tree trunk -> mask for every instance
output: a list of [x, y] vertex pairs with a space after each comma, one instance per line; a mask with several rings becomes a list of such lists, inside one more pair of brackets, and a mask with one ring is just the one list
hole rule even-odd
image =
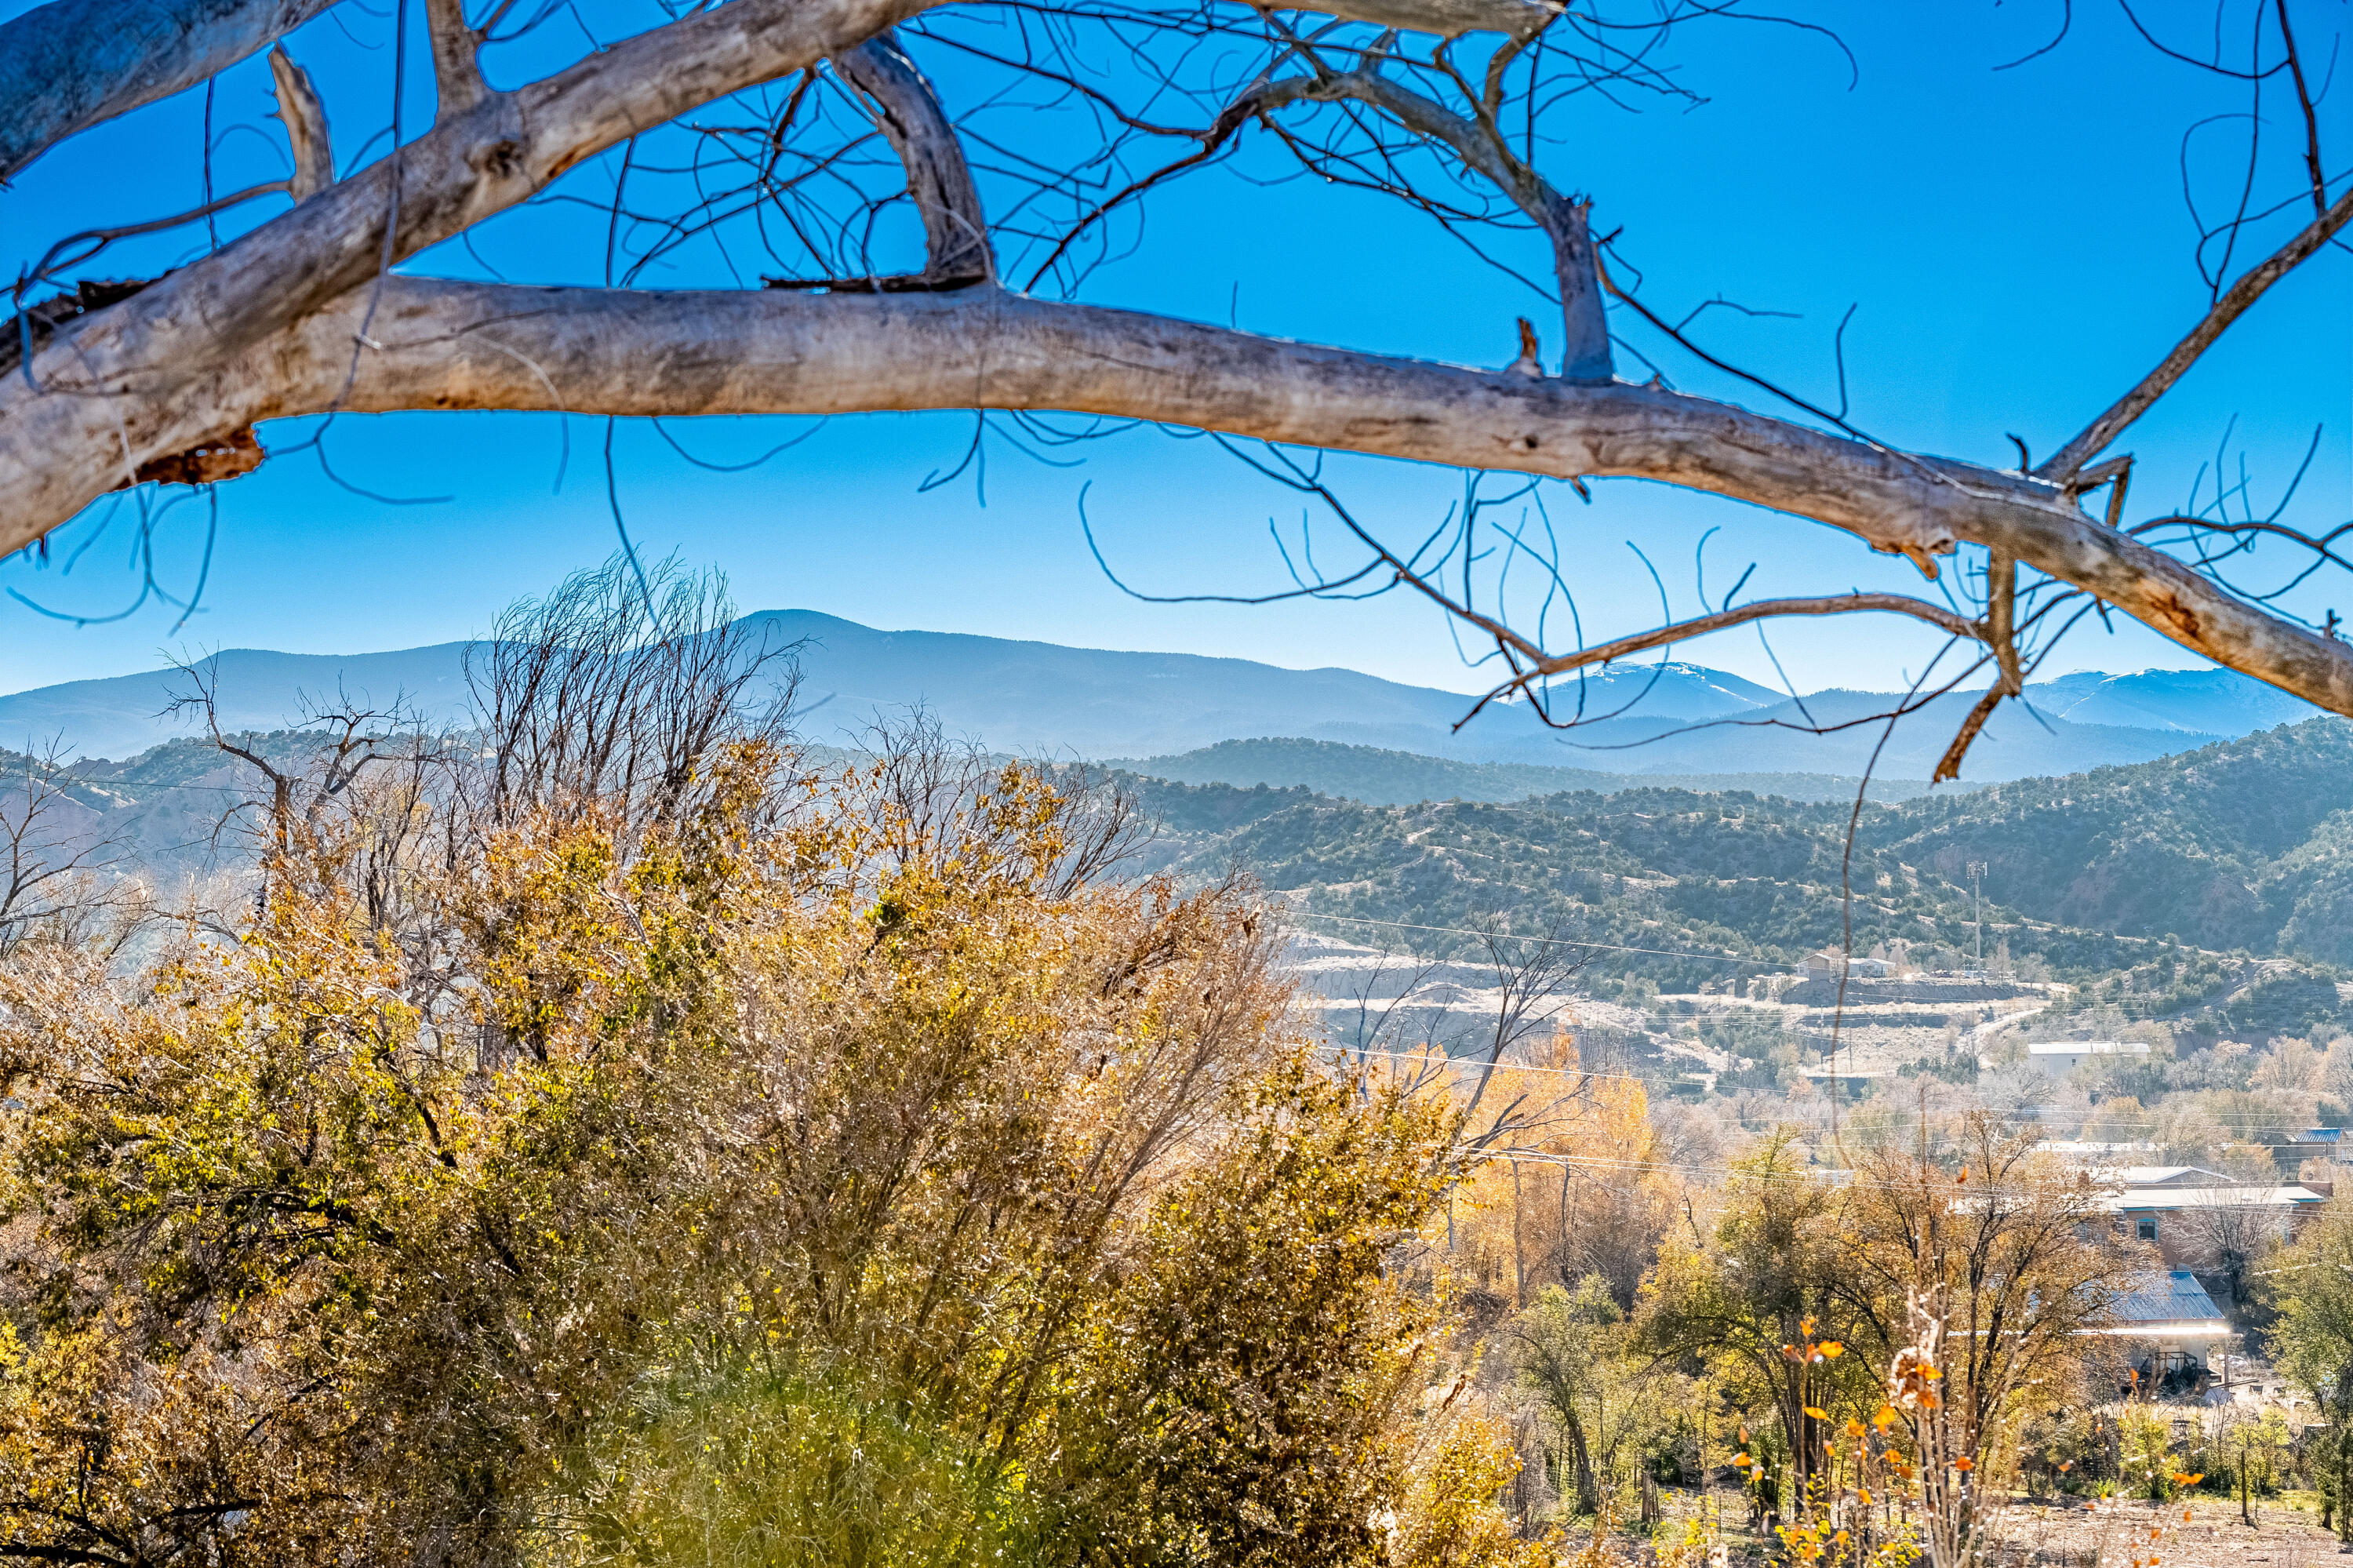
[[1582, 1425], [1572, 1409], [1564, 1408], [1562, 1412], [1576, 1488], [1576, 1512], [1591, 1515], [1599, 1510], [1599, 1489]]

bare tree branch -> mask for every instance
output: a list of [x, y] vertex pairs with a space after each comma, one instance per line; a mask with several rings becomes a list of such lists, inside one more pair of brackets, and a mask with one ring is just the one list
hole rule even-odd
[[[58, 406], [37, 388], [57, 385], [72, 403], [96, 388], [163, 392], [202, 366], [239, 352], [374, 277], [389, 259], [396, 261], [514, 205], [587, 158], [712, 100], [810, 66], [860, 41], [919, 7], [912, 0], [741, 0], [632, 37], [517, 90], [488, 94], [469, 112], [442, 116], [430, 132], [210, 255], [158, 281], [123, 305], [77, 318], [51, 371], [16, 378], [0, 406], [0, 418], [31, 438]], [[385, 228], [396, 207], [398, 228], [387, 249]], [[107, 366], [95, 376], [75, 366]]]
[[425, 8], [438, 93], [437, 121], [448, 121], [470, 113], [490, 96], [490, 89], [480, 68], [478, 57], [481, 42], [480, 35], [466, 24], [463, 0], [426, 0]]
[[1788, 616], [1808, 617], [1876, 611], [1910, 615], [1958, 637], [1975, 641], [1987, 639], [1987, 629], [1935, 602], [1908, 596], [1859, 590], [1841, 595], [1760, 600], [1639, 633], [1568, 654], [1537, 654], [1536, 663], [1511, 685], [1599, 663], [1606, 663], [1638, 653], [1757, 620]]
[[272, 49], [269, 58], [274, 79], [279, 117], [285, 126], [295, 172], [289, 183], [289, 195], [299, 204], [335, 182], [331, 134], [323, 105], [307, 72], [295, 63], [281, 46]]
[[995, 259], [978, 192], [955, 131], [933, 89], [890, 35], [881, 35], [836, 58], [836, 70], [877, 104], [884, 134], [906, 168], [909, 195], [922, 214], [926, 238], [925, 281], [935, 285], [989, 281], [996, 277]]
[[2175, 384], [2238, 317], [2250, 308], [2269, 288], [2325, 245], [2353, 218], [2353, 189], [2349, 189], [2290, 241], [2240, 278], [2154, 370], [2034, 471], [2039, 478], [2063, 483], [2074, 478], [2085, 462], [2104, 450]]
[[[2029, 475], [1894, 451], [1656, 387], [1576, 385], [1314, 346], [1150, 315], [1024, 298], [993, 289], [890, 296], [541, 289], [395, 278], [385, 280], [375, 327], [384, 349], [364, 355], [343, 406], [353, 409], [506, 408], [636, 415], [813, 413], [976, 407], [1104, 414], [1453, 466], [1553, 475], [1641, 477], [1733, 497], [1848, 530], [1879, 549], [1930, 559], [1968, 542], [2000, 550], [2140, 620], [2187, 648], [2337, 712], [2353, 714], [2353, 648], [2247, 604], [2179, 561], [2087, 517], [2059, 486]], [[0, 418], [0, 488], [14, 503], [0, 521], [0, 554], [26, 545], [116, 482], [127, 440], [137, 460], [180, 450], [243, 425], [338, 406], [364, 291], [204, 373], [190, 396], [166, 400], [46, 396], [30, 409], [19, 376], [0, 385], [0, 405], [39, 416]], [[40, 355], [45, 376], [68, 370], [68, 355], [53, 347]]]
[[1474, 32], [1499, 32], [1519, 37], [1534, 36], [1557, 15], [1557, 7], [1533, 0], [1343, 0], [1337, 4], [1304, 7], [1334, 17], [1449, 37]]
[[1957, 780], [1967, 752], [2004, 697], [2017, 697], [2023, 692], [2023, 673], [2016, 643], [2016, 558], [1998, 550], [1992, 554], [1988, 573], [1989, 610], [1982, 634], [1995, 652], [1999, 672], [1998, 679], [1969, 712], [1932, 775], [1931, 783]]
[[53, 743], [37, 753], [12, 755], [0, 751], [0, 960], [37, 932], [101, 906], [108, 898], [104, 877], [122, 854], [119, 842], [79, 827], [73, 819], [86, 812], [70, 796], [75, 779], [61, 745]]
[[1321, 79], [1300, 94], [1302, 101], [1357, 100], [1379, 110], [1419, 135], [1442, 143], [1468, 166], [1484, 176], [1539, 226], [1551, 243], [1566, 334], [1563, 376], [1577, 382], [1608, 381], [1612, 376], [1611, 354], [1588, 219], [1590, 205], [1562, 195], [1514, 152], [1485, 109], [1478, 121], [1457, 114], [1380, 72], [1377, 62], [1357, 70]]
[[152, 0], [54, 0], [0, 25], [0, 184], [12, 179], [49, 147], [76, 132], [183, 90], [247, 58], [328, 9], [334, 0], [185, 0], [160, 6]]

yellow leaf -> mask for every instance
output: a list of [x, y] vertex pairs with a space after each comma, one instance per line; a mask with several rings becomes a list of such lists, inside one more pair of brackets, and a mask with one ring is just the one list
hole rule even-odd
[[1804, 1414], [1816, 1419], [1822, 1420], [1829, 1419], [1826, 1412], [1821, 1408], [1813, 1406], [1805, 1406]]
[[1825, 1341], [1818, 1347], [1819, 1352], [1825, 1360], [1835, 1358], [1842, 1353], [1844, 1347], [1841, 1341]]

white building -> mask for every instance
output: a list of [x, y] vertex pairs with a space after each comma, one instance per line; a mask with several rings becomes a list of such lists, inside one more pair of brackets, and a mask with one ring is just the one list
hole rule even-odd
[[1802, 971], [1805, 980], [1836, 984], [1842, 968], [1850, 978], [1860, 980], [1888, 979], [1893, 971], [1888, 959], [1857, 956], [1850, 960], [1844, 954], [1827, 949], [1809, 953], [1803, 961]]
[[2145, 1059], [2152, 1054], [2149, 1044], [2137, 1042], [2092, 1041], [2088, 1042], [2048, 1042], [2030, 1044], [2027, 1049], [2029, 1063], [2054, 1079], [2063, 1079], [2084, 1062], [2109, 1058]]

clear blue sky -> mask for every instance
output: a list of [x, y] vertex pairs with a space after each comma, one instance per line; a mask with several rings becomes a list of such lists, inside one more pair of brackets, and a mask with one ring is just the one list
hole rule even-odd
[[[1545, 160], [1555, 183], [1590, 193], [1661, 305], [1684, 310], [1717, 294], [1800, 319], [1707, 317], [1714, 344], [1819, 397], [1835, 397], [1831, 335], [1842, 313], [1854, 419], [1891, 442], [2008, 465], [2013, 429], [2047, 452], [2150, 366], [2204, 307], [2183, 197], [2182, 132], [2244, 101], [2145, 47], [2110, 0], [2076, 0], [2073, 36], [2041, 60], [1995, 71], [2050, 37], [2059, 0], [1794, 5], [1837, 33], [1855, 58], [1788, 26], [1729, 22], [1689, 28], [1673, 55], [1699, 106], [1577, 110], [1577, 143]], [[1298, 506], [1206, 443], [1137, 431], [1083, 449], [1082, 467], [1050, 468], [994, 446], [986, 482], [918, 488], [962, 451], [967, 418], [881, 416], [833, 421], [762, 468], [723, 476], [686, 464], [650, 429], [622, 427], [618, 479], [638, 546], [723, 567], [744, 608], [805, 606], [871, 624], [1347, 666], [1426, 685], [1475, 686], [1436, 615], [1405, 600], [1253, 608], [1140, 605], [1104, 581], [1080, 534], [1081, 489], [1104, 551], [1128, 580], [1161, 592], [1263, 590], [1282, 580], [1265, 527]], [[462, 638], [483, 629], [502, 604], [613, 548], [596, 421], [573, 421], [570, 463], [556, 484], [564, 435], [553, 416], [417, 415], [341, 421], [332, 445], [338, 472], [368, 491], [450, 501], [388, 506], [330, 483], [309, 457], [288, 457], [218, 491], [219, 518], [200, 611], [174, 634], [178, 611], [153, 602], [118, 622], [76, 628], [0, 599], [0, 691], [153, 666], [164, 649], [371, 650]], [[1298, 182], [1261, 186], [1214, 171], [1160, 199], [1134, 254], [1092, 277], [1086, 296], [1366, 349], [1499, 366], [1515, 352], [1512, 319], [1542, 304], [1412, 213], [1379, 199]], [[2178, 503], [2224, 442], [2261, 496], [2276, 493], [2319, 424], [2321, 446], [2290, 517], [2326, 526], [2353, 514], [2353, 257], [2332, 252], [2274, 291], [2125, 444], [2141, 456], [2137, 502]], [[1658, 599], [1629, 538], [1658, 563], [1679, 614], [1693, 610], [1693, 550], [1706, 528], [1712, 591], [1757, 561], [1750, 595], [1917, 582], [1910, 570], [1817, 525], [1641, 483], [1613, 482], [1563, 510], [1589, 638], [1647, 625]], [[0, 258], [14, 272], [63, 233], [194, 206], [200, 187], [200, 91], [69, 143], [0, 195]], [[344, 160], [382, 121], [390, 84], [390, 0], [376, 14], [344, 5], [291, 44], [322, 81]], [[58, 535], [47, 570], [19, 557], [0, 566], [0, 585], [60, 611], [108, 613], [137, 595], [132, 530], [82, 520]], [[1774, 642], [1799, 687], [1896, 685], [1929, 644], [1882, 621], [1786, 628]], [[523, 281], [597, 281], [603, 232], [554, 207], [502, 218], [491, 255]], [[261, 61], [222, 78], [215, 106], [221, 188], [280, 173]], [[1424, 531], [1460, 488], [1457, 475], [1355, 460], [1336, 471], [1362, 514], [1399, 537]], [[2050, 669], [2194, 664], [2175, 647], [2126, 624], [2117, 635], [2081, 630]], [[671, 425], [698, 455], [740, 460], [808, 427], [770, 418]], [[207, 520], [190, 502], [157, 529], [159, 580], [182, 594], [195, 582]], [[150, 272], [202, 250], [202, 227], [110, 253], [91, 275]], [[1773, 682], [1753, 632], [1685, 646], [1679, 655]], [[1771, 407], [1669, 352], [1661, 360], [1680, 386]], [[2341, 81], [2324, 109], [2339, 147], [2353, 143]], [[2191, 159], [2191, 182], [2210, 199], [2225, 181], [2217, 159]], [[478, 272], [448, 247], [412, 270]], [[916, 48], [955, 102], [956, 69]], [[2342, 5], [2316, 5], [2311, 30], [2344, 27]], [[2294, 175], [2284, 121], [2272, 189]], [[610, 189], [608, 167], [574, 175], [586, 195]], [[410, 132], [429, 119], [429, 91], [411, 95]], [[690, 270], [657, 283], [715, 282]]]

